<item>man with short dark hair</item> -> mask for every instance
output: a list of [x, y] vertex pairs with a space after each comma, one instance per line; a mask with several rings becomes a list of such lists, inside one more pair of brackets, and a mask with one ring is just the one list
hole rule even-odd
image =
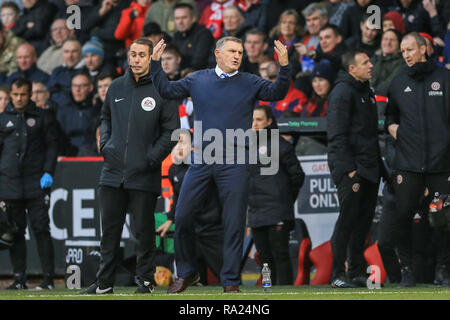
[[268, 44], [265, 40], [265, 34], [261, 31], [257, 29], [251, 29], [245, 34], [244, 47], [245, 51], [245, 55], [243, 59], [241, 67], [241, 71], [259, 75], [259, 65], [261, 61], [264, 56], [264, 52], [268, 49]]
[[13, 244], [10, 249], [10, 256], [14, 274], [14, 283], [7, 289], [27, 289], [26, 282], [26, 253], [25, 230], [27, 226], [27, 215], [36, 240], [44, 279], [37, 289], [53, 289], [54, 267], [54, 250], [50, 230], [48, 211], [50, 203], [49, 192], [53, 182], [52, 176], [56, 167], [57, 157], [57, 141], [54, 118], [48, 111], [36, 107], [30, 99], [31, 95], [31, 82], [19, 77], [11, 83], [11, 100], [4, 111], [0, 116], [0, 165], [2, 169], [0, 173], [0, 199], [6, 203], [6, 207], [19, 229], [14, 238]]
[[168, 77], [172, 81], [181, 79], [180, 71], [180, 67], [182, 59], [181, 54], [177, 47], [173, 45], [169, 44], [163, 54], [161, 58], [161, 64], [164, 71]]
[[315, 62], [319, 62], [325, 59], [330, 61], [336, 72], [337, 73], [341, 68], [341, 58], [343, 54], [347, 49], [347, 48], [340, 33], [339, 27], [329, 24], [325, 24], [321, 29], [319, 33], [320, 43], [316, 51], [314, 58]]
[[176, 31], [173, 37], [172, 43], [178, 47], [182, 55], [181, 69], [189, 68], [201, 69], [206, 68], [211, 48], [214, 42], [211, 32], [203, 26], [199, 25], [196, 21], [196, 17], [194, 12], [194, 8], [189, 4], [185, 3], [181, 3], [174, 6], [174, 15]]
[[[426, 40], [417, 33], [410, 33], [404, 37], [401, 43], [401, 51], [408, 68], [393, 79], [388, 90], [388, 100], [385, 127], [389, 133], [395, 140], [395, 158], [394, 162], [395, 178], [394, 185], [396, 209], [388, 215], [383, 215], [380, 222], [379, 246], [381, 255], [385, 259], [388, 252], [397, 247], [401, 270], [387, 263], [387, 268], [401, 279], [400, 286], [405, 287], [415, 286], [416, 282], [412, 270], [411, 228], [414, 214], [420, 206], [420, 201], [427, 188], [432, 197], [437, 191], [441, 194], [450, 194], [450, 125], [449, 121], [450, 107], [450, 71], [436, 65], [435, 60], [427, 58], [427, 47]], [[450, 286], [450, 276], [448, 267], [450, 262], [449, 245], [449, 234], [440, 229], [436, 229], [438, 248], [436, 254], [436, 267], [434, 284]]]
[[371, 16], [365, 14], [360, 24], [361, 33], [345, 40], [345, 44], [350, 48], [358, 47], [366, 51], [366, 52], [371, 58], [380, 47], [380, 41], [379, 37], [380, 33], [379, 29], [376, 28], [376, 25], [373, 25], [370, 21]]
[[135, 281], [138, 287], [136, 292], [144, 294], [152, 293], [154, 289], [155, 255], [155, 229], [154, 212], [157, 198], [161, 191], [161, 164], [175, 144], [171, 140], [172, 131], [179, 127], [178, 104], [162, 100], [150, 78], [150, 58], [153, 51], [153, 44], [149, 39], [139, 38], [130, 45], [128, 55], [129, 72], [111, 82], [101, 113], [101, 127], [100, 150], [105, 160], [100, 178], [99, 201], [101, 212], [102, 237], [101, 242], [101, 260], [95, 283], [80, 293], [85, 294], [104, 294], [113, 293], [116, 268], [119, 262], [118, 252], [122, 230], [127, 212], [131, 212], [135, 227], [137, 265]]
[[[343, 54], [342, 63], [345, 71], [341, 71], [330, 94], [329, 99], [327, 118], [328, 162], [332, 178], [337, 187], [340, 211], [331, 239], [333, 262], [331, 280], [332, 288], [351, 288], [357, 286], [365, 287], [367, 280], [365, 273], [363, 256], [365, 240], [370, 228], [375, 209], [380, 178], [383, 174], [378, 143], [378, 120], [375, 96], [369, 85], [373, 66], [365, 52], [359, 49], [353, 49]], [[348, 263], [347, 275], [345, 264], [346, 259]]]

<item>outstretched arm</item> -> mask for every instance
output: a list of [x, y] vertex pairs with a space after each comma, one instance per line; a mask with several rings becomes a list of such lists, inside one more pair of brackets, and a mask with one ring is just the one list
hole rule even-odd
[[186, 98], [190, 96], [189, 89], [190, 87], [191, 77], [187, 77], [177, 81], [169, 81], [167, 77], [162, 68], [160, 60], [162, 54], [166, 46], [163, 39], [154, 47], [151, 60], [151, 64], [150, 69], [152, 80], [156, 88], [161, 96], [166, 99], [182, 99]]

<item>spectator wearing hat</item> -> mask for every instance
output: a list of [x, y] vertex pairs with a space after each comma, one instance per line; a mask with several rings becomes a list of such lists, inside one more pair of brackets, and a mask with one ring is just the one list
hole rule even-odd
[[[289, 90], [284, 99], [277, 101], [267, 102], [269, 101], [259, 101], [258, 105], [262, 106], [267, 105], [271, 107], [274, 115], [276, 119], [280, 118], [284, 112], [294, 112], [298, 117], [303, 112], [305, 104], [306, 104], [308, 99], [306, 95], [301, 91], [295, 88], [292, 81]], [[259, 71], [260, 74], [263, 79], [275, 82], [280, 67], [278, 63], [272, 60], [270, 60], [260, 64]]]
[[82, 55], [84, 62], [84, 67], [81, 71], [87, 74], [91, 77], [92, 83], [96, 84], [98, 75], [102, 72], [106, 72], [107, 71], [112, 72], [115, 68], [110, 64], [104, 61], [104, 53], [103, 44], [96, 37], [92, 37], [89, 41], [84, 44], [82, 48]]
[[401, 35], [405, 34], [406, 30], [403, 20], [402, 16], [399, 12], [395, 11], [389, 11], [383, 16], [382, 23], [383, 32], [390, 29], [394, 29], [398, 31]]
[[37, 57], [35, 49], [32, 45], [26, 43], [21, 45], [17, 49], [16, 54], [16, 58], [19, 69], [8, 77], [7, 81], [10, 85], [16, 78], [23, 78], [29, 80], [30, 82], [35, 81], [39, 81], [45, 83], [47, 83], [49, 79], [49, 75], [41, 70], [36, 66]]
[[114, 34], [115, 38], [119, 40], [125, 41], [125, 47], [128, 48], [133, 41], [141, 36], [144, 24], [146, 14], [152, 3], [152, 0], [136, 0], [131, 3], [130, 7], [122, 11], [121, 17]]

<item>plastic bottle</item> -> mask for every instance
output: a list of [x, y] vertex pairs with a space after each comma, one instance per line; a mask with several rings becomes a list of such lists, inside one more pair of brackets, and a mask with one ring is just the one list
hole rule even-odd
[[262, 287], [264, 292], [270, 292], [272, 287], [271, 275], [271, 271], [269, 267], [268, 268], [268, 263], [264, 263], [263, 266], [261, 273], [262, 273]]

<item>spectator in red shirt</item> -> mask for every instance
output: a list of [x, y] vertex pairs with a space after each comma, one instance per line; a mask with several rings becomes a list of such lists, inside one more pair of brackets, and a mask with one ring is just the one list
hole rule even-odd
[[225, 9], [236, 4], [234, 0], [213, 0], [211, 4], [206, 7], [203, 11], [199, 23], [209, 29], [213, 35], [214, 39], [218, 39], [223, 32], [223, 28], [222, 26], [224, 18], [223, 14]]
[[143, 29], [145, 18], [147, 11], [151, 7], [152, 0], [136, 0], [131, 3], [130, 7], [122, 11], [122, 13], [119, 24], [118, 24], [114, 34], [115, 38], [119, 40], [125, 41], [126, 49], [136, 39], [140, 37]]
[[[259, 106], [265, 105], [269, 105], [272, 109], [274, 116], [278, 119], [284, 112], [289, 111], [293, 112], [298, 115], [302, 113], [305, 105], [308, 99], [306, 95], [301, 91], [297, 89], [293, 86], [293, 82], [291, 82], [290, 88], [287, 94], [283, 100], [270, 102], [263, 101], [259, 101]], [[275, 82], [278, 74], [279, 67], [278, 63], [272, 60], [261, 63], [259, 68], [259, 72], [262, 78], [270, 81]]]

